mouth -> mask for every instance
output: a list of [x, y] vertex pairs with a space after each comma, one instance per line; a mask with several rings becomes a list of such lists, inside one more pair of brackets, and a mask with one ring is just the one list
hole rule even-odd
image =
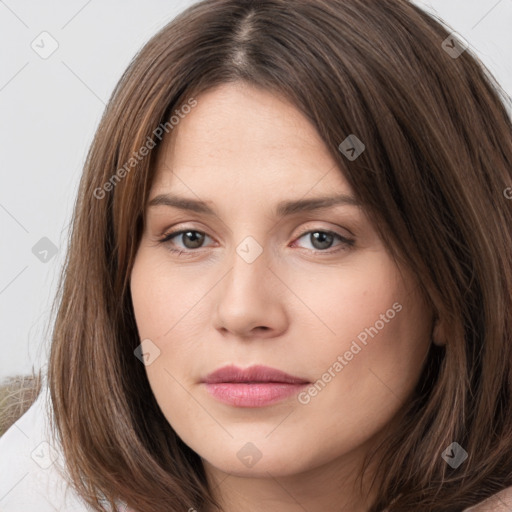
[[206, 386], [206, 390], [215, 398], [220, 401], [236, 407], [262, 407], [276, 403], [298, 392], [311, 383], [306, 379], [291, 375], [280, 370], [260, 365], [254, 366], [244, 369], [231, 365], [219, 369], [209, 374], [202, 382]]

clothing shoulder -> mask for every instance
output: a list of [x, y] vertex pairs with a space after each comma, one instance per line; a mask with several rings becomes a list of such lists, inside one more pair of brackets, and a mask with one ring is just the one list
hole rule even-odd
[[[465, 508], [463, 512], [512, 512], [512, 487], [508, 487], [500, 492], [477, 504], [469, 508]], [[382, 512], [388, 512], [387, 509]]]
[[465, 510], [464, 512], [508, 512], [512, 511], [512, 487], [509, 487], [492, 496], [478, 504]]
[[5, 512], [51, 512], [63, 510], [71, 512], [87, 512], [91, 510], [83, 501], [79, 499], [62, 475], [63, 461], [60, 447], [51, 439], [48, 418], [48, 398], [47, 389], [44, 385], [39, 396], [29, 409], [0, 438], [0, 511]]

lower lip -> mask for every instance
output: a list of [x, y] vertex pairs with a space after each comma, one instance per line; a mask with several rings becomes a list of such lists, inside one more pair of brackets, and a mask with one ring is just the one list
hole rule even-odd
[[270, 383], [216, 383], [214, 384], [206, 384], [207, 391], [214, 397], [220, 401], [228, 404], [240, 407], [263, 407], [280, 401], [298, 392], [309, 384]]

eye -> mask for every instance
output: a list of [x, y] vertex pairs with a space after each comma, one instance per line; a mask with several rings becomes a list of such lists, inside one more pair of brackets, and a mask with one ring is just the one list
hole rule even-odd
[[[341, 250], [346, 250], [353, 246], [355, 242], [353, 239], [350, 239], [331, 231], [321, 230], [311, 230], [302, 234], [297, 240], [309, 236], [305, 239], [308, 240], [312, 246], [312, 250], [322, 252], [332, 253]], [[341, 242], [336, 250], [328, 251], [325, 249], [330, 249], [335, 239], [337, 239]]]
[[[311, 230], [305, 232], [296, 239], [299, 240], [309, 235], [309, 240], [312, 246], [313, 252], [322, 252], [330, 254], [342, 250], [347, 250], [354, 245], [355, 240], [347, 238], [335, 232], [324, 230]], [[196, 252], [193, 250], [201, 248], [206, 238], [211, 238], [203, 232], [191, 229], [186, 229], [173, 232], [166, 234], [163, 239], [159, 240], [160, 243], [166, 244], [169, 251], [179, 253], [179, 255]], [[331, 248], [335, 239], [339, 240], [339, 247], [329, 251], [326, 250]], [[172, 241], [175, 238], [182, 241], [183, 247], [176, 248], [176, 243]]]
[[[205, 233], [190, 229], [185, 230], [177, 231], [168, 234], [159, 242], [164, 243], [169, 244], [169, 251], [182, 253], [188, 250], [193, 250], [201, 247], [202, 243], [204, 242], [205, 238], [210, 238]], [[171, 245], [175, 245], [175, 242], [170, 243], [175, 237], [182, 240], [184, 244], [184, 251], [170, 247]]]

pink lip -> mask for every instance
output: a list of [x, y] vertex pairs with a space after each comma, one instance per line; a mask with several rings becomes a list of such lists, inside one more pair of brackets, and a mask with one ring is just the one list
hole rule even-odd
[[306, 380], [269, 367], [258, 365], [243, 369], [231, 365], [219, 369], [208, 375], [203, 381], [208, 392], [219, 401], [240, 407], [262, 407], [279, 401], [297, 392], [310, 382]]

